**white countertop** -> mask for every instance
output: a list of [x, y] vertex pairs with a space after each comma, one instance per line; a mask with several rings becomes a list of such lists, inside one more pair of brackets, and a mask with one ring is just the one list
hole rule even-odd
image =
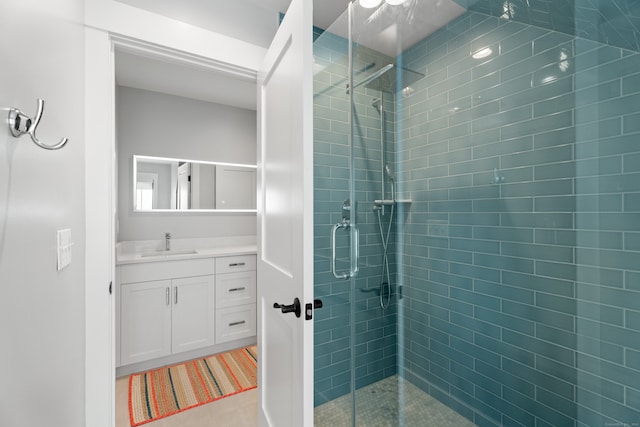
[[179, 239], [171, 239], [171, 250], [164, 251], [164, 240], [130, 241], [119, 242], [116, 246], [116, 265], [190, 259], [256, 254], [257, 250], [255, 236], [233, 236], [235, 237], [213, 238]]

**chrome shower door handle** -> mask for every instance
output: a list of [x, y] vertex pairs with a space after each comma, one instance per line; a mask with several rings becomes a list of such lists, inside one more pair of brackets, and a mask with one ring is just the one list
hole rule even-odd
[[[355, 276], [359, 269], [358, 265], [359, 249], [359, 229], [346, 220], [343, 221], [334, 225], [331, 230], [331, 243], [330, 241], [331, 249], [331, 263], [330, 265], [333, 276], [338, 279], [343, 279], [345, 280]], [[350, 252], [350, 271], [339, 273], [336, 270], [336, 234], [339, 229], [346, 229], [350, 234], [350, 243], [351, 247]]]
[[348, 279], [350, 276], [349, 272], [339, 273], [336, 272], [336, 233], [338, 229], [347, 228], [349, 227], [349, 223], [345, 221], [334, 225], [331, 230], [331, 263], [330, 265], [333, 276], [338, 279]]
[[351, 270], [350, 273], [350, 277], [354, 277], [359, 270], [358, 259], [359, 261], [359, 230], [355, 225], [350, 225], [349, 228], [351, 231], [351, 259], [350, 266]]

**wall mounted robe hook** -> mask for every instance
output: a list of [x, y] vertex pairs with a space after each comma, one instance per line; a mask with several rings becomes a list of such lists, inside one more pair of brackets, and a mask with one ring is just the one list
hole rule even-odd
[[36, 135], [36, 129], [42, 117], [44, 108], [44, 100], [37, 98], [37, 111], [35, 117], [32, 119], [20, 111], [19, 109], [11, 108], [9, 112], [9, 125], [11, 132], [14, 137], [19, 137], [25, 134], [29, 134], [33, 142], [40, 147], [49, 150], [56, 150], [61, 148], [68, 142], [68, 138], [64, 138], [54, 145], [48, 145], [39, 141]]

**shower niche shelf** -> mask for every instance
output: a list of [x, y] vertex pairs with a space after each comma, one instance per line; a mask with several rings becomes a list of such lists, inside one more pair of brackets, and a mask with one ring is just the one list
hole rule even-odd
[[410, 204], [414, 201], [411, 199], [398, 199], [394, 200], [390, 199], [378, 199], [374, 200], [374, 205], [377, 206], [390, 206], [394, 204]]

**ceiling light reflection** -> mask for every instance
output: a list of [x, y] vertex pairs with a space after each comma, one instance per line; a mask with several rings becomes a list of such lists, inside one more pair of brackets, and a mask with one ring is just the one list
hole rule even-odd
[[565, 49], [562, 49], [561, 53], [560, 54], [560, 62], [559, 67], [562, 72], [567, 72], [570, 67], [570, 63], [568, 60], [568, 54]]
[[489, 56], [493, 53], [492, 49], [489, 47], [485, 47], [475, 52], [470, 56], [475, 59], [480, 59], [485, 58]]
[[402, 89], [402, 94], [404, 97], [408, 97], [414, 93], [416, 91], [410, 86], [408, 86]]
[[378, 6], [382, 1], [383, 0], [359, 0], [360, 6], [364, 8], [373, 8]]
[[508, 0], [503, 3], [503, 13], [500, 17], [504, 19], [513, 19], [515, 14], [515, 9], [513, 4]]

